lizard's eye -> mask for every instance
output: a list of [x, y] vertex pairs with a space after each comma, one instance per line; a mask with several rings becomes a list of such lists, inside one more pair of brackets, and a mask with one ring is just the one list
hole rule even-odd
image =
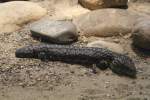
[[123, 55], [118, 55], [120, 56], [115, 57], [113, 61], [112, 62], [111, 64], [110, 62], [110, 69], [115, 73], [121, 75], [130, 76], [128, 77], [135, 78], [136, 76], [136, 68], [132, 60], [128, 57]]

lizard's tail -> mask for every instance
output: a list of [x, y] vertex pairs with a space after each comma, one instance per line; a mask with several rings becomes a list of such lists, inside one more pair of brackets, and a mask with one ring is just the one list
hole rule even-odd
[[24, 48], [17, 49], [15, 53], [15, 56], [18, 58], [34, 58], [35, 56], [34, 51], [33, 53], [33, 48], [29, 47], [22, 47]]

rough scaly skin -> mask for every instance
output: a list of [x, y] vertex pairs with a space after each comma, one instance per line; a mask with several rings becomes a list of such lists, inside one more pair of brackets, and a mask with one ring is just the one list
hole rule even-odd
[[16, 57], [21, 58], [31, 58], [42, 59], [47, 59], [53, 61], [60, 61], [69, 63], [86, 64], [96, 64], [96, 66], [102, 69], [105, 69], [109, 67], [112, 71], [120, 75], [124, 75], [135, 78], [136, 76], [136, 69], [134, 64], [132, 60], [128, 57], [124, 55], [118, 54], [110, 51], [106, 49], [101, 48], [85, 47], [68, 46], [64, 45], [52, 45], [44, 44], [41, 44], [37, 45], [32, 45], [24, 47], [20, 49], [16, 50]]

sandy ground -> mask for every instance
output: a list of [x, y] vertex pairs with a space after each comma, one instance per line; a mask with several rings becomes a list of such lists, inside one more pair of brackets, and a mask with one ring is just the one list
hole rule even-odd
[[[1, 33], [0, 40], [0, 55], [1, 53], [0, 60], [0, 100], [150, 100], [150, 58], [149, 54], [145, 55], [142, 53], [135, 50], [131, 47], [131, 38], [127, 36], [121, 37], [121, 36], [109, 38], [106, 38], [106, 40], [118, 42], [123, 46], [126, 52], [134, 61], [138, 70], [137, 79], [132, 79], [125, 77], [121, 77], [111, 72], [109, 69], [104, 71], [98, 70], [96, 74], [92, 73], [91, 69], [84, 66], [78, 65], [73, 65], [60, 62], [43, 62], [39, 60], [31, 59], [19, 59], [15, 57], [15, 50], [23, 46], [40, 42], [31, 38], [28, 28], [28, 24], [20, 30], [12, 33]], [[85, 40], [87, 41], [96, 40], [92, 37]], [[41, 0], [41, 4], [45, 4]], [[82, 43], [81, 39], [78, 43]], [[49, 12], [53, 12], [54, 9]]]

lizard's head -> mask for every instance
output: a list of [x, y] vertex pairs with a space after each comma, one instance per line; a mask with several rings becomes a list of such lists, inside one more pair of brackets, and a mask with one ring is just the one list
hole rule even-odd
[[24, 48], [17, 49], [15, 53], [15, 56], [19, 58], [34, 58], [35, 55], [32, 48], [28, 47], [22, 47]]
[[136, 78], [136, 68], [132, 60], [128, 57], [120, 54], [116, 54], [113, 60], [110, 64], [110, 69], [115, 73], [120, 74], [118, 75], [123, 75], [128, 76], [132, 78]]

